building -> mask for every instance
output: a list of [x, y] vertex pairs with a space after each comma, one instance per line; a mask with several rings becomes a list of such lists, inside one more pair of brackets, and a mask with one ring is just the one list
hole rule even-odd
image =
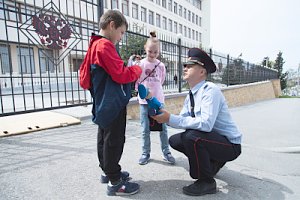
[[[37, 85], [50, 83], [52, 79], [59, 83], [65, 83], [67, 79], [77, 79], [78, 74], [78, 70], [87, 49], [90, 35], [98, 30], [98, 0], [45, 0], [41, 1], [31, 0], [0, 0], [0, 26], [4, 28], [0, 35], [0, 63], [1, 87], [15, 87], [27, 85]], [[210, 38], [210, 0], [204, 0], [103, 0], [104, 10], [111, 9], [118, 9], [127, 17], [129, 24], [129, 30], [148, 36], [150, 30], [156, 30], [159, 38], [161, 35], [176, 39], [180, 36], [184, 45], [189, 46], [197, 46], [208, 47]], [[14, 74], [14, 78], [10, 77]]]
[[129, 30], [140, 33], [145, 35], [149, 34], [147, 31], [155, 30], [163, 35], [175, 38], [180, 34], [183, 42], [187, 44], [187, 46], [200, 46], [208, 48], [210, 44], [210, 0], [104, 0], [104, 9], [119, 9], [126, 17], [129, 22]]

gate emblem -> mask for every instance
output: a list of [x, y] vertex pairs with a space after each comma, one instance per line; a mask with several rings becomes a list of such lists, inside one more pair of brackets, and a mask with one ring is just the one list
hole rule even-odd
[[72, 32], [72, 31], [69, 25], [64, 19], [58, 18], [54, 16], [40, 14], [39, 17], [37, 15], [33, 16], [32, 23], [33, 26], [37, 34], [39, 35], [41, 43], [49, 48], [54, 49], [60, 49], [65, 48], [67, 47], [68, 39], [70, 39]]
[[[65, 16], [55, 4], [51, 1], [25, 21], [19, 28], [23, 34], [22, 37], [27, 37], [33, 45], [40, 49], [43, 54], [45, 55], [56, 65], [63, 61], [66, 56], [68, 56], [71, 51], [76, 48], [77, 44], [82, 40], [81, 36], [76, 32], [75, 25], [68, 22], [72, 23], [73, 19], [67, 18]], [[45, 51], [49, 49], [54, 50], [54, 56], [48, 55], [47, 51]]]

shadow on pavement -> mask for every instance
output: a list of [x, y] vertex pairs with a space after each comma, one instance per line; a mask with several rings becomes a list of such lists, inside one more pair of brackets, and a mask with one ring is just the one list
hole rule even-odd
[[246, 200], [244, 199], [259, 200], [265, 199], [280, 200], [287, 199], [285, 195], [286, 193], [293, 194], [293, 192], [287, 187], [273, 180], [265, 178], [261, 179], [226, 169], [224, 168], [220, 174], [216, 176], [217, 186], [217, 190], [218, 190], [216, 194], [211, 194], [199, 197], [188, 196], [182, 193], [182, 187], [190, 184], [194, 181], [179, 180], [175, 177], [171, 180], [148, 181], [144, 181], [134, 180], [142, 186], [138, 194], [132, 196], [124, 197], [122, 198], [135, 199], [193, 199], [198, 198], [196, 199], [233, 200]]

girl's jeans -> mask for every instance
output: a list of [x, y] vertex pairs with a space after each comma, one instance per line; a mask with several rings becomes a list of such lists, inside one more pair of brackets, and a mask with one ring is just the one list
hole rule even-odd
[[[150, 131], [149, 127], [148, 110], [148, 105], [146, 104], [140, 104], [140, 117], [142, 128], [142, 150], [143, 154], [147, 155], [150, 154], [151, 150]], [[162, 126], [162, 131], [160, 131], [160, 137], [161, 145], [161, 149], [164, 155], [168, 154], [170, 152], [169, 149], [168, 135], [167, 131], [167, 127], [165, 123], [163, 123]]]

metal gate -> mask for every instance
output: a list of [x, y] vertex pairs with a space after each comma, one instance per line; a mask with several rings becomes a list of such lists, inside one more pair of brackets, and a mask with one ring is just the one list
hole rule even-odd
[[74, 106], [90, 104], [91, 100], [89, 93], [82, 90], [79, 85], [78, 78], [78, 70], [88, 46], [89, 35], [93, 32], [98, 32], [98, 4], [96, 0], [0, 0], [0, 26], [2, 27], [0, 37], [0, 117], [9, 115]]

